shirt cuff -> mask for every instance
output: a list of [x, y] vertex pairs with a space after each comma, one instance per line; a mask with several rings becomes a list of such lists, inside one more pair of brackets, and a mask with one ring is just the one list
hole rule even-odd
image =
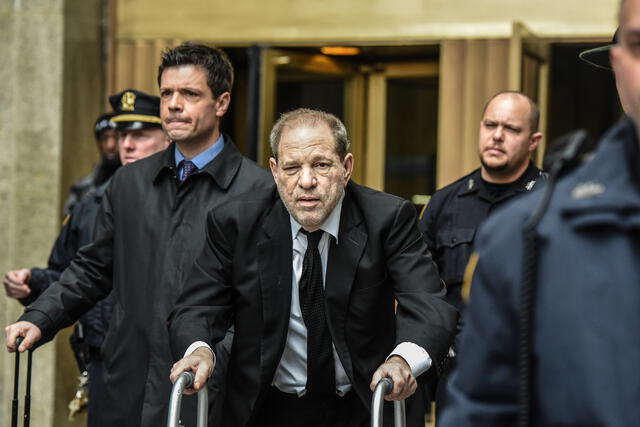
[[189, 346], [185, 352], [183, 357], [186, 357], [190, 355], [197, 349], [201, 347], [205, 347], [212, 351], [213, 354], [213, 351], [209, 345], [206, 342], [202, 341], [196, 341]]
[[387, 358], [387, 359], [395, 355], [402, 357], [408, 364], [414, 376], [417, 377], [428, 370], [431, 366], [432, 360], [427, 351], [417, 344], [409, 342], [402, 342], [396, 346], [396, 347]]

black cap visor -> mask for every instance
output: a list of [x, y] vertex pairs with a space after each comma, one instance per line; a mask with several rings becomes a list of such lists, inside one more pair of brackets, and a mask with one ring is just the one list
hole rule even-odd
[[161, 128], [161, 121], [160, 117], [135, 114], [124, 114], [113, 117], [111, 121], [114, 122], [118, 131], [126, 131], [148, 129]]
[[598, 68], [608, 70], [612, 70], [609, 53], [611, 48], [614, 44], [607, 45], [583, 51], [579, 54], [579, 58], [588, 63]]
[[131, 131], [149, 129], [160, 129], [162, 128], [160, 124], [144, 122], [136, 121], [126, 121], [122, 122], [116, 122], [116, 131]]

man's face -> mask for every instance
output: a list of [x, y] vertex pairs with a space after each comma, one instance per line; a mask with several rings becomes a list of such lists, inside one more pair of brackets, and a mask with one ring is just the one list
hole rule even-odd
[[541, 137], [540, 133], [532, 133], [530, 121], [530, 106], [528, 101], [523, 97], [516, 94], [502, 94], [493, 99], [487, 107], [481, 122], [479, 132], [479, 155], [483, 170], [483, 178], [487, 178], [485, 174], [497, 181], [517, 179], [527, 166], [530, 159], [530, 154], [536, 147]]
[[102, 158], [113, 160], [117, 158], [118, 152], [117, 135], [115, 130], [111, 129], [106, 129], [101, 132], [98, 137], [97, 140], [98, 147]]
[[621, 11], [621, 16], [620, 29], [618, 35], [618, 45], [611, 48], [611, 63], [615, 74], [618, 93], [624, 110], [636, 123], [640, 123], [640, 0], [626, 0]]
[[128, 164], [149, 156], [167, 148], [170, 142], [164, 132], [159, 128], [148, 129], [125, 131], [119, 131], [118, 144], [120, 158], [123, 165]]
[[282, 199], [289, 213], [308, 231], [315, 231], [322, 224], [341, 198], [352, 172], [353, 158], [349, 152], [342, 161], [337, 153], [334, 138], [328, 126], [324, 124], [314, 126], [293, 124], [291, 128], [285, 128], [281, 137], [278, 150], [278, 160], [270, 158], [270, 167]]
[[177, 142], [198, 143], [214, 142], [219, 134], [219, 120], [225, 113], [229, 105], [230, 95], [226, 92], [215, 98], [207, 84], [206, 70], [199, 66], [186, 65], [188, 66], [171, 67], [164, 70], [161, 77], [160, 91], [162, 124], [170, 139]]

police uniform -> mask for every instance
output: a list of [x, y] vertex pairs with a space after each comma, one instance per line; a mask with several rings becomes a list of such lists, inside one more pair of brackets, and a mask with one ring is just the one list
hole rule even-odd
[[[114, 159], [103, 158], [94, 168], [91, 174], [84, 177], [73, 183], [70, 189], [69, 195], [65, 201], [63, 209], [65, 215], [69, 215], [73, 210], [74, 205], [84, 198], [84, 196], [88, 194], [106, 182], [120, 166], [120, 161], [117, 157]], [[111, 121], [114, 113], [107, 113], [98, 117], [94, 126], [94, 135], [97, 140], [102, 132], [112, 129], [116, 127], [115, 123]]]
[[[535, 231], [540, 242], [533, 329], [532, 352], [534, 363], [532, 397], [533, 425], [626, 427], [638, 424], [640, 341], [637, 336], [640, 323], [640, 180], [640, 155], [636, 130], [632, 120], [625, 118], [605, 135], [592, 159], [558, 183], [546, 212]], [[540, 200], [539, 192], [524, 197], [493, 216], [482, 226], [477, 239], [478, 264], [474, 275], [458, 366], [449, 385], [448, 408], [443, 415], [441, 427], [515, 426], [518, 409], [518, 318], [523, 258], [523, 227]]]
[[419, 226], [425, 241], [439, 269], [440, 276], [447, 286], [447, 298], [449, 303], [461, 309], [461, 289], [465, 268], [472, 252], [475, 235], [479, 226], [495, 209], [514, 197], [532, 190], [540, 186], [539, 181], [545, 179], [545, 173], [530, 163], [524, 173], [513, 183], [506, 185], [495, 186], [482, 180], [480, 168], [433, 194], [420, 219]]

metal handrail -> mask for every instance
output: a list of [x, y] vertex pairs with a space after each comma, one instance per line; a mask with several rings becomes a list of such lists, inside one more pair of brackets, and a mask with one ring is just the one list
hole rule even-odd
[[[382, 427], [383, 423], [383, 416], [384, 396], [390, 393], [393, 389], [393, 381], [389, 378], [383, 378], [377, 383], [372, 399], [371, 412], [371, 427]], [[406, 427], [405, 403], [404, 400], [394, 401], [394, 423], [396, 427]]]
[[[187, 388], [193, 385], [195, 377], [194, 373], [190, 372], [184, 372], [179, 375], [172, 388], [169, 406], [169, 412], [168, 416], [167, 427], [179, 427], [179, 420], [183, 391]], [[208, 393], [207, 386], [206, 383], [198, 393], [197, 422], [197, 427], [207, 427], [208, 421]]]

